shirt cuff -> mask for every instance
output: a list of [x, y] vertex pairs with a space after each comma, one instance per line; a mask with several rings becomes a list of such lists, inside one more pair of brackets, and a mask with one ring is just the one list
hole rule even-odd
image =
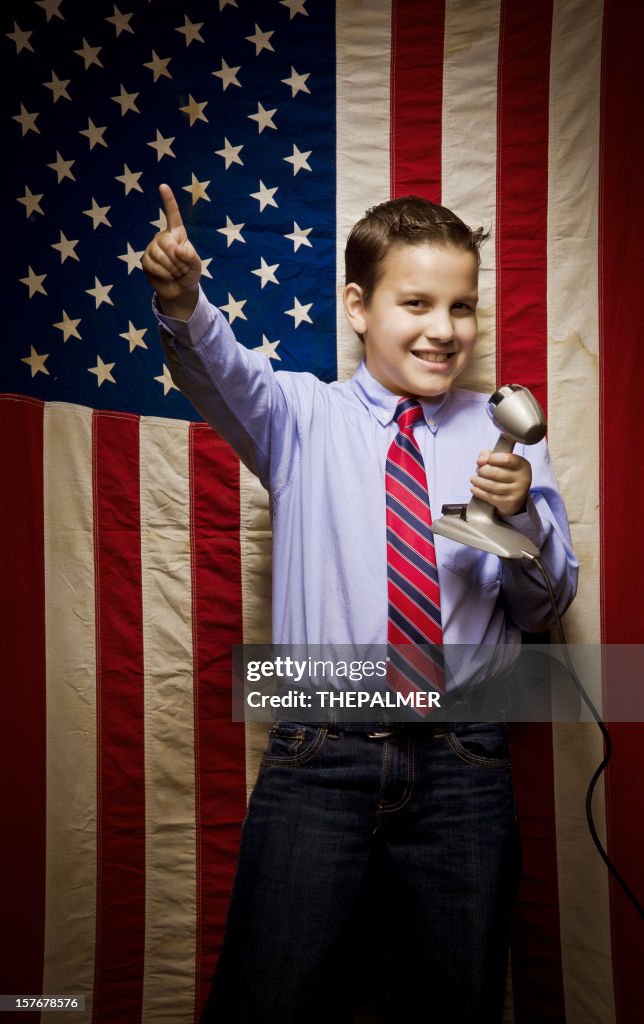
[[157, 295], [153, 296], [152, 305], [153, 311], [164, 332], [181, 345], [195, 348], [204, 337], [208, 331], [212, 322], [212, 308], [200, 286], [199, 287], [199, 294], [196, 306], [188, 320], [186, 321], [167, 316], [161, 312]]
[[533, 542], [537, 547], [541, 546], [544, 540], [544, 533], [542, 521], [533, 499], [529, 493], [526, 500], [526, 510], [511, 516], [499, 516], [500, 519], [517, 530]]

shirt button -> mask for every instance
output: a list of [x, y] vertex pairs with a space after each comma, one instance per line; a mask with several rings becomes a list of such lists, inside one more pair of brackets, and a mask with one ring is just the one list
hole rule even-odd
[[430, 417], [428, 420], [428, 424], [433, 427], [436, 425], [435, 419]]

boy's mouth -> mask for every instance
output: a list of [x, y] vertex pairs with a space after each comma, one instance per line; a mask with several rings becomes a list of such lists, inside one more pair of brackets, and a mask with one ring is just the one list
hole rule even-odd
[[413, 356], [422, 361], [432, 363], [442, 363], [446, 362], [454, 356], [455, 352], [417, 351], [412, 351]]

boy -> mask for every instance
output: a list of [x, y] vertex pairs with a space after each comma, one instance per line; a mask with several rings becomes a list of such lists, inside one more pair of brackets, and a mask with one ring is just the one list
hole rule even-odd
[[[147, 248], [142, 265], [155, 291], [163, 344], [174, 381], [270, 491], [274, 540], [273, 640], [282, 644], [348, 644], [421, 643], [432, 645], [439, 667], [443, 650], [468, 650], [468, 684], [507, 672], [517, 657], [521, 629], [542, 630], [552, 621], [549, 600], [540, 578], [531, 566], [499, 559], [438, 537], [433, 546], [426, 489], [436, 516], [443, 503], [469, 499], [463, 488], [471, 472], [471, 491], [538, 544], [562, 613], [574, 596], [577, 575], [565, 514], [543, 442], [524, 454], [490, 454], [497, 435], [485, 412], [486, 397], [453, 388], [471, 358], [477, 335], [477, 279], [482, 231], [474, 232], [450, 211], [413, 196], [376, 206], [354, 227], [347, 242], [344, 305], [349, 322], [364, 342], [365, 358], [350, 381], [326, 385], [310, 375], [274, 372], [267, 358], [238, 346], [224, 317], [207, 302], [198, 287], [200, 264], [169, 186], [160, 186], [168, 225]], [[390, 1021], [419, 1019], [421, 1007], [428, 1021], [489, 1023], [501, 1020], [511, 905], [517, 866], [516, 822], [506, 730], [498, 724], [279, 722], [273, 727], [245, 823], [224, 948], [203, 1020], [263, 1024], [338, 1019], [345, 1008], [337, 987], [337, 956], [367, 878], [378, 879], [369, 899], [386, 921], [392, 974]], [[407, 533], [396, 480], [413, 493], [416, 532]]]

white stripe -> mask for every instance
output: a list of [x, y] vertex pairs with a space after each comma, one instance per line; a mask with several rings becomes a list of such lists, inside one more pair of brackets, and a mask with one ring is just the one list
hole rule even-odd
[[[570, 518], [575, 550], [582, 565], [579, 593], [565, 621], [569, 642], [595, 644], [600, 636], [598, 427], [599, 419], [598, 338], [598, 189], [602, 7], [600, 0], [554, 0], [551, 58], [548, 225], [548, 285], [549, 441], [558, 478]], [[591, 841], [584, 817], [585, 794], [589, 779], [603, 754], [600, 731], [594, 726], [557, 726], [554, 731], [556, 780], [557, 842], [563, 970], [567, 1019], [572, 1022], [593, 1019], [598, 1005], [605, 1024], [614, 1020], [607, 873]], [[601, 680], [599, 659], [586, 658], [581, 667], [582, 682], [601, 709]], [[593, 803], [599, 834], [606, 833], [603, 788], [599, 786]]]
[[349, 230], [364, 214], [367, 208], [390, 198], [390, 75], [391, 9], [389, 0], [362, 0], [361, 4], [336, 0], [336, 92], [337, 228], [337, 357], [338, 379], [342, 380], [351, 375], [362, 356], [362, 344], [346, 322], [341, 300], [344, 281], [344, 249]]
[[45, 596], [47, 684], [46, 881], [43, 992], [49, 994], [86, 994], [86, 1012], [60, 1012], [60, 1021], [80, 1024], [91, 1019], [94, 973], [97, 853], [96, 750], [96, 661], [91, 410], [64, 404], [47, 404], [44, 413]]
[[165, 1022], [192, 1024], [194, 1018], [196, 926], [196, 848], [191, 566], [188, 445], [189, 423], [143, 418], [140, 430], [141, 553], [142, 557], [145, 718], [146, 861], [145, 951], [142, 1024]]
[[445, 8], [442, 132], [442, 202], [472, 227], [484, 226], [491, 234], [483, 249], [479, 283], [479, 335], [473, 361], [459, 380], [459, 386], [490, 393], [496, 388], [496, 272], [495, 249], [496, 193], [497, 167], [496, 163], [497, 77], [499, 34], [499, 0], [447, 0]]

